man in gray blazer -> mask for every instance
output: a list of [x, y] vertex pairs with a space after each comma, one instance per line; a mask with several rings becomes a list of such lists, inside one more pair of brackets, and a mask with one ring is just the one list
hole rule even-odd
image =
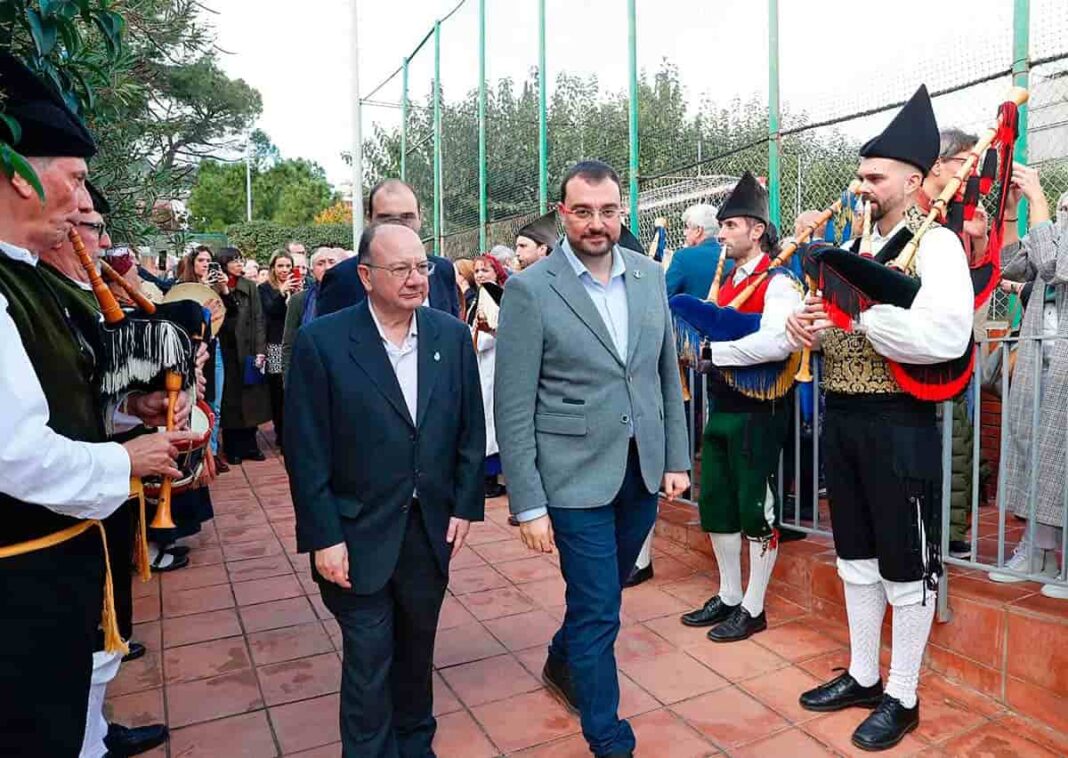
[[614, 646], [620, 623], [621, 588], [656, 517], [658, 488], [672, 499], [688, 487], [690, 462], [676, 351], [662, 268], [647, 258], [620, 247], [622, 203], [618, 175], [606, 164], [589, 160], [572, 166], [563, 179], [559, 208], [566, 235], [549, 256], [509, 279], [503, 299], [497, 335], [495, 414], [502, 463], [508, 482], [511, 511], [519, 521], [522, 538], [527, 547], [547, 553], [558, 547], [568, 602], [564, 622], [552, 641], [543, 673], [543, 681], [580, 716], [584, 734], [595, 756], [632, 756], [636, 741], [629, 725], [617, 717], [619, 695]]

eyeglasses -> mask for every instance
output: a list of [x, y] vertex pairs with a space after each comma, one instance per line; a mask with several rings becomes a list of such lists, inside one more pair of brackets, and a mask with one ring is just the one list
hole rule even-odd
[[367, 263], [359, 264], [371, 269], [380, 269], [386, 271], [391, 276], [400, 280], [407, 280], [413, 271], [418, 272], [421, 276], [427, 277], [434, 273], [434, 265], [428, 261], [422, 261], [415, 264], [399, 264], [391, 266], [381, 266]]
[[612, 221], [618, 218], [622, 212], [621, 208], [614, 206], [609, 206], [599, 209], [594, 209], [583, 206], [576, 208], [569, 208], [560, 202], [559, 208], [564, 214], [573, 216], [580, 221], [587, 222], [591, 221], [594, 217], [598, 217], [603, 221]]
[[106, 224], [103, 222], [86, 222], [77, 222], [77, 226], [85, 227], [94, 231], [98, 237], [102, 237], [106, 231]]

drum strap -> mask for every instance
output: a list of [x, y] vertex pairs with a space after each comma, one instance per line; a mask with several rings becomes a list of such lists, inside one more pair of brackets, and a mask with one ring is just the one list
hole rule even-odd
[[101, 521], [94, 519], [82, 521], [62, 530], [37, 538], [5, 546], [0, 549], [0, 559], [14, 557], [45, 549], [59, 545], [83, 534], [94, 526], [98, 528], [102, 542], [105, 568], [102, 615], [100, 625], [104, 632], [104, 652], [127, 654], [129, 650], [118, 629], [114, 595], [114, 588], [105, 529]]

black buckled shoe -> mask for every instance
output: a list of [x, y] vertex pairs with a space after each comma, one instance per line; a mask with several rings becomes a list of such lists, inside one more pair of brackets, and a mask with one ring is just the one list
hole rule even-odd
[[654, 573], [651, 561], [650, 564], [643, 568], [639, 568], [635, 567], [628, 578], [623, 584], [624, 588], [634, 587], [654, 577]]
[[739, 605], [726, 605], [717, 594], [709, 599], [701, 608], [682, 615], [680, 619], [684, 625], [695, 627], [711, 626], [727, 619]]
[[549, 655], [543, 668], [542, 679], [551, 692], [557, 696], [573, 714], [579, 714], [579, 710], [573, 682], [567, 664], [552, 655]]
[[906, 708], [898, 699], [885, 694], [871, 714], [857, 727], [852, 736], [852, 743], [863, 750], [878, 751], [890, 748], [897, 744], [911, 731], [917, 728], [919, 721], [919, 701], [913, 708]]
[[124, 663], [136, 660], [144, 656], [146, 652], [145, 646], [141, 643], [132, 641], [128, 643], [128, 653], [122, 657], [121, 662]]
[[124, 758], [141, 754], [166, 742], [169, 736], [167, 727], [163, 724], [155, 724], [139, 727], [127, 727], [119, 724], [111, 723], [108, 727], [108, 732], [104, 739], [108, 758]]
[[754, 617], [742, 606], [738, 606], [727, 619], [710, 630], [706, 637], [715, 642], [730, 642], [743, 640], [759, 632], [767, 629], [766, 613], [762, 611], [758, 616]]
[[842, 674], [832, 680], [803, 693], [799, 699], [800, 705], [807, 710], [821, 712], [836, 711], [851, 707], [872, 708], [879, 704], [883, 696], [883, 689], [881, 680], [868, 687], [861, 686], [845, 669]]

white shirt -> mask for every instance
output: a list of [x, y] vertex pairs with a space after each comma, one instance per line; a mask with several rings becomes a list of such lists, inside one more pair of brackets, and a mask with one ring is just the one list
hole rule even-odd
[[378, 318], [373, 305], [369, 302], [370, 313], [381, 338], [399, 385], [413, 425], [417, 418], [418, 374], [418, 357], [417, 353], [418, 337], [417, 319], [413, 313], [410, 320], [409, 330], [402, 344], [398, 346], [389, 340]]
[[629, 317], [624, 276], [626, 271], [622, 256], [615, 245], [612, 250], [612, 266], [608, 283], [603, 284], [593, 276], [585, 265], [578, 259], [565, 236], [562, 246], [564, 254], [592, 301], [608, 331], [618, 355], [624, 363], [627, 359]]
[[[41, 386], [22, 343], [21, 337], [7, 309], [8, 301], [0, 294], [0, 397], [4, 398], [0, 405], [0, 492], [25, 502], [43, 506], [54, 512], [76, 518], [97, 519], [109, 517], [129, 496], [130, 460], [124, 448], [116, 443], [90, 443], [71, 440], [58, 434], [48, 427], [49, 408]], [[0, 242], [0, 254], [35, 265], [38, 261], [29, 251]]]
[[[895, 361], [914, 364], [930, 364], [955, 359], [965, 351], [972, 332], [974, 305], [974, 293], [967, 261], [960, 238], [945, 226], [929, 230], [921, 240], [916, 257], [916, 271], [921, 280], [921, 286], [911, 306], [907, 308], [884, 304], [875, 304], [860, 315], [859, 323], [878, 354]], [[904, 219], [884, 236], [873, 230], [872, 246], [876, 254], [905, 223]]]
[[[784, 274], [773, 275], [765, 293], [765, 303], [758, 331], [734, 341], [714, 342], [710, 344], [711, 360], [714, 365], [722, 367], [733, 366], [746, 366], [784, 360], [795, 350], [787, 336], [785, 327], [788, 316], [802, 304], [801, 294], [790, 278]], [[732, 282], [737, 285], [753, 272], [763, 259], [762, 255], [756, 257], [743, 266], [734, 268]]]

